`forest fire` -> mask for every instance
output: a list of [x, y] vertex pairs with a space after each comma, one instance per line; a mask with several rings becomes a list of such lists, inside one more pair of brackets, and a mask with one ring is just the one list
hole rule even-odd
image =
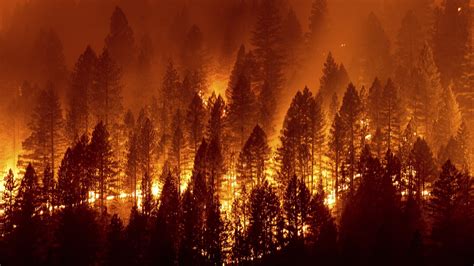
[[471, 265], [474, 261], [474, 99], [473, 2], [465, 0], [331, 0], [100, 0], [0, 0], [0, 234], [0, 265], [441, 265]]

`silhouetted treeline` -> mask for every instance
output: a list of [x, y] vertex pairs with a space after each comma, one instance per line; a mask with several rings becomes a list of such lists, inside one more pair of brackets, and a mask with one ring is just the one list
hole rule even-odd
[[[473, 260], [474, 229], [473, 186], [472, 177], [456, 168], [449, 160], [445, 162], [434, 180], [430, 195], [420, 195], [419, 187], [415, 186], [406, 194], [400, 191], [397, 181], [401, 172], [399, 159], [388, 151], [383, 160], [375, 158], [367, 145], [358, 159], [357, 175], [359, 179], [357, 189], [345, 191], [337, 205], [341, 212], [329, 208], [322, 185], [312, 194], [301, 177], [292, 176], [284, 189], [280, 192], [266, 180], [262, 180], [236, 198], [230, 212], [223, 214], [214, 186], [203, 178], [204, 173], [196, 169], [184, 193], [179, 194], [176, 177], [167, 170], [160, 197], [139, 209], [133, 207], [125, 224], [119, 216], [110, 214], [99, 204], [95, 206], [89, 202], [80, 200], [81, 189], [73, 190], [74, 185], [47, 190], [46, 181], [50, 173], [37, 174], [30, 164], [17, 185], [12, 173], [6, 176], [7, 185], [4, 193], [5, 205], [1, 246], [2, 264], [11, 265], [185, 265], [255, 264], [285, 265], [318, 263], [324, 265], [343, 265], [350, 263], [357, 265], [466, 265]], [[49, 202], [50, 198], [58, 199], [57, 203]]]
[[[88, 45], [69, 71], [66, 66], [61, 40], [53, 29], [39, 32], [30, 56], [14, 62], [15, 54], [0, 37], [0, 57], [12, 65], [11, 80], [23, 80], [4, 101], [9, 101], [5, 134], [12, 137], [15, 148], [8, 158], [17, 162], [18, 171], [9, 170], [4, 176], [1, 205], [0, 265], [305, 265], [471, 265], [474, 261], [474, 143], [472, 133], [473, 120], [472, 11], [468, 0], [445, 0], [439, 7], [430, 1], [405, 3], [411, 10], [404, 15], [394, 41], [374, 11], [362, 19], [358, 39], [352, 43], [324, 41], [337, 35], [331, 20], [333, 6], [325, 0], [312, 0], [308, 28], [302, 26], [290, 2], [282, 0], [254, 1], [230, 1], [222, 6], [221, 29], [210, 34], [190, 19], [194, 11], [186, 8], [169, 8], [177, 13], [163, 39], [129, 22], [126, 9], [117, 6], [111, 10], [108, 32], [99, 51]], [[323, 64], [318, 86], [300, 86], [294, 94], [293, 84], [307, 82], [306, 71], [315, 77], [314, 61]], [[19, 11], [30, 13], [38, 3], [26, 3]], [[340, 52], [350, 44], [353, 61]], [[94, 4], [84, 1], [77, 1], [77, 8]], [[209, 45], [214, 39], [220, 40], [219, 44]], [[21, 142], [21, 153], [15, 146]], [[135, 34], [144, 31], [142, 38]]]

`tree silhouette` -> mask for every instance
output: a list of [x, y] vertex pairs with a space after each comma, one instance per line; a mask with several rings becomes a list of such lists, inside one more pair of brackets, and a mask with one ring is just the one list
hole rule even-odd
[[238, 160], [238, 169], [237, 167], [239, 181], [241, 186], [252, 187], [254, 184], [258, 186], [262, 183], [266, 176], [266, 171], [271, 149], [268, 144], [265, 132], [257, 124], [254, 128], [251, 134], [243, 147]]
[[110, 26], [109, 33], [105, 39], [105, 48], [110, 52], [110, 56], [118, 63], [121, 68], [128, 69], [134, 58], [136, 53], [133, 32], [124, 13], [121, 8], [117, 6], [114, 11], [110, 19]]
[[437, 254], [435, 257], [442, 263], [451, 263], [460, 265], [472, 259], [472, 253], [469, 247], [473, 242], [472, 220], [474, 216], [472, 207], [473, 193], [473, 184], [471, 178], [466, 174], [460, 173], [452, 163], [448, 160], [443, 166], [440, 174], [433, 187], [432, 196], [429, 205], [430, 215], [433, 220], [432, 235], [433, 240], [437, 242]]
[[38, 96], [35, 108], [28, 126], [31, 131], [31, 135], [23, 141], [22, 145], [25, 152], [18, 164], [30, 162], [37, 167], [43, 167], [49, 164], [54, 173], [58, 166], [56, 164], [60, 159], [60, 152], [64, 143], [63, 130], [64, 123], [59, 98], [52, 84], [50, 82], [47, 89], [41, 91]]
[[90, 155], [93, 162], [92, 167], [92, 177], [97, 186], [97, 190], [99, 197], [99, 207], [104, 211], [105, 203], [105, 199], [110, 192], [115, 188], [117, 179], [116, 180], [117, 172], [117, 163], [113, 155], [113, 152], [110, 141], [110, 136], [104, 123], [100, 122], [94, 129], [90, 144]]

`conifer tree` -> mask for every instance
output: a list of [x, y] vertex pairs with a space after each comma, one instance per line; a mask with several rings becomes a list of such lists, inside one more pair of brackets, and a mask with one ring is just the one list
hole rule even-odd
[[291, 244], [295, 244], [305, 238], [305, 233], [303, 228], [307, 225], [310, 213], [310, 206], [311, 194], [305, 183], [300, 180], [299, 181], [295, 175], [290, 180], [287, 187], [284, 195], [283, 206], [285, 220], [288, 233], [288, 238]]
[[432, 139], [433, 138], [431, 130], [433, 124], [437, 117], [442, 95], [442, 91], [439, 72], [434, 59], [433, 53], [429, 45], [426, 42], [420, 52], [415, 71], [414, 84], [414, 91], [413, 93], [411, 107], [414, 118], [414, 123], [417, 129], [417, 132], [422, 136], [428, 139]]
[[343, 131], [345, 132], [344, 135], [343, 142], [345, 146], [344, 155], [344, 160], [348, 163], [349, 167], [349, 185], [351, 193], [355, 189], [354, 184], [355, 169], [356, 159], [359, 153], [360, 148], [358, 142], [361, 127], [360, 123], [361, 111], [362, 113], [361, 104], [361, 100], [358, 93], [353, 85], [350, 83], [344, 95], [343, 101], [339, 113], [341, 119]]
[[63, 128], [64, 124], [59, 98], [52, 84], [49, 84], [47, 89], [40, 92], [35, 108], [28, 126], [31, 131], [31, 135], [21, 144], [26, 153], [22, 157], [18, 164], [31, 162], [31, 163], [41, 168], [49, 164], [54, 173], [58, 166], [57, 164], [61, 156], [60, 152], [62, 149], [64, 142]]
[[[287, 112], [280, 138], [282, 144], [278, 149], [278, 159], [280, 166], [280, 177], [287, 181], [295, 174], [310, 184], [312, 190], [315, 174], [316, 162], [321, 162], [320, 157], [323, 151], [317, 148], [324, 144], [324, 119], [319, 102], [314, 98], [307, 87], [302, 92], [300, 91], [296, 94]], [[318, 165], [320, 172], [323, 165]]]
[[184, 265], [187, 264], [200, 263], [201, 253], [200, 255], [199, 251], [202, 247], [202, 212], [201, 214], [202, 209], [199, 208], [196, 197], [192, 191], [192, 190], [189, 186], [184, 193], [183, 196], [181, 208], [182, 208], [182, 231], [180, 244], [179, 251], [179, 262]]
[[81, 174], [77, 171], [77, 166], [72, 149], [68, 148], [61, 163], [58, 173], [58, 191], [60, 203], [68, 207], [72, 207], [80, 202], [80, 185], [79, 174]]
[[369, 87], [369, 92], [367, 98], [367, 107], [368, 115], [370, 120], [371, 128], [374, 132], [378, 129], [382, 128], [383, 125], [382, 120], [382, 115], [381, 115], [383, 107], [383, 95], [384, 89], [379, 79], [375, 78], [370, 88]]
[[382, 122], [382, 131], [384, 134], [385, 150], [398, 150], [399, 145], [400, 141], [401, 129], [403, 121], [403, 109], [401, 105], [401, 100], [398, 93], [398, 90], [394, 83], [389, 79], [386, 85], [383, 90], [382, 94], [380, 115]]
[[251, 192], [250, 201], [250, 218], [248, 230], [248, 239], [252, 256], [258, 258], [270, 254], [275, 251], [279, 244], [276, 238], [275, 233], [277, 229], [277, 223], [280, 210], [280, 205], [279, 200], [275, 192], [268, 182], [266, 181], [260, 186], [254, 188]]
[[152, 179], [149, 173], [145, 172], [142, 178], [141, 182], [142, 208], [142, 212], [145, 217], [149, 217], [151, 214], [155, 206], [152, 191]]
[[186, 120], [187, 138], [190, 144], [193, 149], [193, 154], [196, 154], [199, 146], [204, 135], [206, 113], [203, 101], [201, 97], [198, 93], [195, 93], [191, 102], [187, 110], [186, 116]]
[[255, 48], [255, 56], [258, 67], [259, 79], [258, 77], [259, 95], [259, 122], [267, 134], [273, 135], [274, 111], [279, 101], [281, 87], [283, 82], [283, 57], [281, 44], [282, 38], [282, 34], [281, 1], [264, 0], [259, 4], [257, 12], [257, 20], [252, 35], [252, 43]]
[[432, 153], [430, 148], [424, 139], [418, 138], [415, 142], [412, 149], [410, 158], [411, 164], [416, 173], [414, 177], [414, 187], [409, 187], [409, 191], [416, 191], [417, 200], [421, 200], [422, 193], [426, 190], [426, 183], [432, 182], [434, 179], [435, 169], [435, 165]]
[[316, 55], [320, 51], [321, 51], [323, 47], [319, 47], [319, 49], [312, 50], [318, 45], [320, 45], [322, 39], [321, 36], [327, 35], [328, 27], [328, 9], [326, 0], [312, 0], [311, 13], [309, 19], [309, 31], [306, 36], [307, 42], [311, 52], [312, 52], [312, 55]]
[[469, 32], [471, 16], [471, 8], [469, 5], [469, 1], [457, 0], [448, 0], [443, 2], [441, 7], [436, 14], [434, 26], [434, 37], [433, 37], [435, 56], [438, 67], [440, 68], [441, 78], [443, 86], [447, 86], [450, 82], [454, 82], [460, 78], [462, 74], [462, 67], [470, 40], [471, 37]]
[[96, 117], [96, 121], [103, 121], [105, 125], [111, 128], [116, 126], [115, 124], [119, 122], [117, 119], [122, 116], [119, 114], [122, 112], [121, 93], [122, 86], [121, 83], [121, 70], [109, 54], [109, 52], [106, 48], [99, 57], [94, 74], [94, 87], [91, 93], [93, 110]]
[[12, 170], [10, 168], [8, 172], [4, 179], [4, 190], [2, 194], [2, 198], [3, 202], [1, 206], [4, 211], [4, 215], [3, 215], [2, 219], [4, 226], [2, 233], [6, 236], [12, 233], [14, 222], [14, 215], [16, 207], [15, 201], [18, 185], [16, 181]]
[[178, 190], [175, 178], [168, 172], [160, 197], [160, 203], [158, 209], [155, 225], [155, 231], [152, 236], [151, 244], [152, 250], [152, 262], [162, 265], [174, 265], [177, 255], [179, 232], [179, 228], [177, 223], [178, 219], [180, 204]]
[[325, 102], [328, 103], [330, 98], [333, 94], [342, 95], [345, 87], [349, 82], [349, 78], [347, 72], [342, 64], [337, 64], [331, 52], [329, 52], [323, 67], [323, 74], [320, 79], [320, 92]]
[[124, 226], [122, 221], [117, 214], [114, 214], [111, 219], [109, 224], [107, 228], [107, 232], [106, 255], [106, 265], [118, 265], [123, 263], [126, 259], [126, 245], [124, 231]]
[[318, 193], [314, 194], [311, 198], [308, 211], [309, 212], [308, 219], [309, 231], [308, 236], [310, 247], [320, 262], [331, 263], [338, 260], [334, 257], [337, 253], [337, 229], [334, 218], [332, 216], [330, 210], [324, 201], [325, 199], [325, 195], [323, 190], [319, 190]]
[[77, 140], [82, 134], [88, 134], [92, 124], [91, 109], [91, 101], [93, 100], [91, 96], [93, 85], [95, 69], [97, 62], [97, 56], [93, 49], [88, 45], [84, 52], [80, 56], [75, 64], [74, 69], [71, 75], [71, 84], [68, 95], [68, 107], [66, 119], [67, 136], [70, 142]]
[[286, 64], [290, 71], [289, 78], [294, 78], [294, 73], [299, 69], [297, 69], [300, 64], [301, 56], [301, 50], [303, 43], [303, 32], [302, 27], [294, 10], [290, 7], [285, 17], [282, 21], [282, 44], [284, 52], [284, 56]]
[[235, 86], [228, 91], [228, 106], [228, 114], [227, 118], [229, 123], [229, 129], [233, 134], [233, 138], [232, 145], [235, 146], [235, 150], [238, 150], [243, 147], [245, 140], [249, 135], [253, 126], [255, 125], [256, 121], [255, 114], [257, 110], [256, 106], [255, 97], [250, 85], [251, 85], [250, 80], [243, 74], [236, 78], [238, 79]]
[[268, 161], [270, 158], [270, 153], [271, 149], [268, 144], [266, 135], [259, 125], [256, 125], [253, 130], [252, 133], [247, 140], [240, 153], [238, 161], [238, 167], [237, 169], [239, 182], [241, 186], [252, 187], [255, 183], [258, 187], [265, 178]]
[[149, 118], [145, 118], [143, 122], [138, 124], [139, 128], [138, 143], [138, 151], [139, 165], [141, 169], [141, 174], [147, 173], [151, 176], [153, 176], [153, 171], [155, 159], [155, 155], [157, 142], [157, 138], [153, 123], [151, 121]]
[[56, 31], [52, 29], [45, 30], [41, 29], [38, 33], [35, 40], [33, 42], [33, 48], [31, 56], [31, 60], [33, 72], [31, 78], [40, 84], [47, 84], [48, 82], [52, 82], [58, 85], [59, 87], [66, 86], [67, 82], [68, 72], [66, 65], [63, 49], [63, 45]]
[[449, 160], [443, 164], [442, 170], [437, 180], [435, 181], [432, 193], [432, 197], [429, 204], [430, 215], [433, 220], [432, 235], [433, 240], [438, 244], [438, 254], [437, 259], [443, 262], [455, 263], [460, 265], [472, 259], [472, 254], [469, 245], [473, 243], [473, 239], [472, 223], [474, 216], [474, 212], [472, 207], [473, 195], [473, 183], [471, 178], [466, 174], [459, 172]]
[[456, 98], [450, 86], [443, 90], [441, 104], [439, 109], [439, 113], [433, 129], [434, 133], [434, 140], [436, 144], [435, 148], [439, 148], [440, 145], [446, 145], [450, 137], [455, 136], [460, 126], [462, 121], [460, 110]]
[[209, 196], [208, 202], [206, 206], [205, 221], [206, 221], [204, 233], [204, 251], [206, 255], [207, 263], [211, 265], [222, 265], [224, 257], [222, 248], [224, 239], [224, 223], [223, 223], [220, 211], [220, 205], [218, 196], [212, 195], [214, 194], [211, 189]]
[[110, 56], [119, 64], [120, 68], [128, 69], [133, 62], [132, 61], [136, 55], [133, 31], [129, 25], [126, 16], [120, 7], [117, 6], [114, 11], [110, 19], [110, 24], [109, 33], [105, 39], [105, 48], [110, 52]]
[[94, 129], [89, 147], [90, 154], [92, 162], [92, 177], [96, 183], [97, 191], [99, 195], [99, 206], [101, 210], [104, 210], [105, 204], [105, 198], [115, 189], [117, 180], [117, 163], [114, 157], [112, 147], [110, 141], [110, 136], [103, 122], [99, 122]]
[[38, 250], [41, 225], [39, 220], [41, 201], [41, 194], [38, 177], [32, 165], [29, 164], [21, 181], [15, 201], [16, 203], [16, 210], [14, 215], [16, 228], [13, 232], [12, 238], [13, 240], [12, 245], [19, 265], [30, 265], [39, 259], [36, 254], [35, 254]]
[[160, 115], [158, 118], [159, 121], [158, 126], [158, 133], [160, 137], [159, 145], [160, 149], [160, 155], [165, 158], [167, 158], [171, 141], [171, 137], [173, 133], [170, 126], [177, 107], [179, 106], [178, 92], [180, 85], [178, 73], [174, 66], [172, 61], [170, 61], [167, 66], [162, 82], [159, 92], [159, 111]]
[[392, 69], [392, 60], [390, 52], [390, 42], [378, 18], [374, 13], [370, 13], [364, 25], [364, 27], [360, 53], [361, 57], [361, 73], [365, 82], [369, 81], [376, 77], [384, 80], [390, 76]]

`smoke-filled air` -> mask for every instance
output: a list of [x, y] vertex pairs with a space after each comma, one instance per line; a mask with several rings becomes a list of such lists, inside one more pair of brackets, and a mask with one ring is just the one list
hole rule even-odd
[[0, 0], [0, 265], [78, 266], [121, 265], [199, 266], [222, 265], [414, 265], [441, 266], [474, 265], [474, 3], [469, 0]]

